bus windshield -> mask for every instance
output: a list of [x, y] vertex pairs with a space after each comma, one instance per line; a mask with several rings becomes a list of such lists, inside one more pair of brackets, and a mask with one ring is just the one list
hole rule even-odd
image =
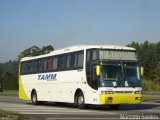
[[135, 63], [129, 62], [111, 62], [113, 63], [108, 63], [104, 65], [102, 65], [102, 74], [100, 78], [100, 86], [103, 87], [141, 87], [141, 83], [140, 79], [139, 68], [138, 64], [134, 62]]

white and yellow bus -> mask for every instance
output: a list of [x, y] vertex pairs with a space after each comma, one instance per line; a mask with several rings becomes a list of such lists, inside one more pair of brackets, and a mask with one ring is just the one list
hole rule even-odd
[[19, 73], [19, 98], [23, 100], [31, 100], [34, 105], [38, 104], [43, 101], [47, 101], [67, 103], [73, 103], [79, 108], [85, 108], [86, 104], [101, 105], [108, 105], [112, 108], [118, 108], [120, 104], [141, 104], [141, 97], [142, 89], [140, 77], [140, 69], [139, 65], [137, 61], [136, 50], [130, 47], [110, 45], [78, 45], [62, 49], [56, 50], [47, 54], [33, 57], [27, 57], [23, 58], [20, 62]]

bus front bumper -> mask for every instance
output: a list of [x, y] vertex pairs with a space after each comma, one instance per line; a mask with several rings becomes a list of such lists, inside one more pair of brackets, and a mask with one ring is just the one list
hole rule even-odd
[[142, 95], [140, 94], [101, 94], [100, 97], [100, 105], [106, 105], [109, 104], [107, 105], [116, 104], [140, 104], [142, 100]]

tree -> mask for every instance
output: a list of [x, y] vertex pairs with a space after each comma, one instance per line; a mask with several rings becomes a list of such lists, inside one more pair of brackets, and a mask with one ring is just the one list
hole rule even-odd
[[24, 57], [35, 56], [39, 55], [46, 54], [54, 50], [54, 48], [50, 45], [46, 46], [45, 46], [41, 48], [40, 48], [36, 46], [33, 46], [25, 50], [18, 55], [17, 60], [18, 61], [11, 61], [11, 60], [5, 63], [0, 63], [0, 81], [3, 85], [3, 88], [6, 90], [13, 90], [18, 89], [18, 64], [20, 60]]
[[9, 90], [18, 89], [18, 66], [17, 61], [8, 61], [10, 62], [2, 63], [0, 64], [0, 68], [2, 68], [0, 71], [0, 81], [3, 85], [3, 87], [6, 91], [6, 89]]
[[39, 54], [45, 54], [49, 53], [55, 49], [50, 45], [46, 46], [43, 46], [42, 49], [41, 49]]
[[20, 53], [21, 54], [17, 56], [19, 57], [17, 58], [19, 62], [23, 57], [25, 57], [36, 56], [49, 53], [50, 52], [54, 50], [54, 48], [50, 45], [46, 46], [41, 47], [43, 48], [36, 47], [38, 46], [33, 46], [27, 49]]
[[160, 55], [159, 50], [160, 52], [160, 42], [158, 43], [150, 43], [146, 40], [145, 42], [140, 44], [136, 42], [133, 41], [132, 43], [127, 46], [133, 47], [137, 50], [138, 58], [138, 62], [139, 60], [140, 65], [144, 67], [144, 70], [145, 78], [152, 80], [155, 80], [157, 81], [157, 76], [156, 79], [155, 79], [155, 75], [156, 77], [158, 73], [156, 72], [159, 67], [157, 68], [158, 65], [160, 61]]
[[40, 51], [40, 48], [36, 46], [33, 46], [29, 48], [20, 53], [20, 55], [18, 55], [18, 61], [19, 61], [24, 57], [26, 57], [35, 56], [39, 54], [38, 52]]
[[153, 78], [156, 83], [160, 83], [160, 62], [156, 67], [154, 71]]

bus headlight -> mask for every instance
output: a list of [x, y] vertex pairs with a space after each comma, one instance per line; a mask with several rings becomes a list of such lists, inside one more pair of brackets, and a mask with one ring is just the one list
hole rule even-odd
[[112, 91], [101, 91], [101, 94], [114, 94], [114, 92]]
[[135, 91], [134, 94], [141, 94], [143, 92], [141, 91]]

